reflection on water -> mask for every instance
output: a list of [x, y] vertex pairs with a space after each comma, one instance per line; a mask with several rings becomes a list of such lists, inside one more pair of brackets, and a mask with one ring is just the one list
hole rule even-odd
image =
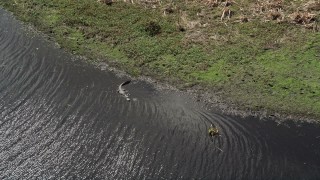
[[[117, 77], [113, 74], [78, 62], [75, 58], [59, 49], [39, 36], [26, 30], [5, 11], [0, 10], [0, 170], [0, 179], [78, 179], [82, 178], [93, 179], [253, 179], [316, 179], [320, 177], [320, 128], [313, 125], [288, 123], [279, 125], [273, 121], [264, 121], [251, 118], [244, 119], [225, 116], [206, 110], [202, 105], [177, 92], [157, 91], [149, 84], [142, 82], [135, 82], [125, 87], [137, 101], [128, 102], [116, 92], [119, 84], [126, 79]], [[222, 133], [222, 137], [215, 137], [212, 143], [206, 133], [210, 123], [216, 124]]]

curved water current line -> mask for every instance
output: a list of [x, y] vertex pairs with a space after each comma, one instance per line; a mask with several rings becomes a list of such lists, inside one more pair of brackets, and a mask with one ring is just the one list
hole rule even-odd
[[[320, 137], [320, 127], [310, 124], [297, 124], [290, 122], [279, 125], [273, 121], [250, 118], [229, 117], [206, 109], [204, 105], [191, 99], [188, 95], [170, 91], [158, 91], [150, 84], [143, 82], [131, 83], [127, 88], [136, 101], [128, 102], [116, 92], [119, 84], [124, 80], [111, 73], [83, 64], [71, 55], [56, 47], [50, 42], [23, 26], [8, 13], [0, 9], [0, 173], [0, 179], [198, 179], [316, 179], [320, 177]], [[210, 123], [214, 123], [220, 129], [221, 135], [211, 141], [206, 132]]]

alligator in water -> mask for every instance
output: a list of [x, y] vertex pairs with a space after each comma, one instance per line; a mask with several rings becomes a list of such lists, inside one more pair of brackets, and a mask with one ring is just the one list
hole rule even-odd
[[129, 84], [131, 81], [129, 80], [127, 81], [126, 81], [119, 85], [118, 89], [118, 93], [122, 95], [126, 98], [127, 101], [130, 101], [129, 94], [122, 86]]

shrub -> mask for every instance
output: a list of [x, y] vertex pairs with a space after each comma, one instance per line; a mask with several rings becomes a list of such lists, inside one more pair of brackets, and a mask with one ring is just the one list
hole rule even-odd
[[148, 23], [147, 24], [145, 28], [145, 31], [149, 34], [147, 35], [153, 36], [157, 35], [161, 33], [161, 29], [160, 25], [153, 21], [152, 21]]

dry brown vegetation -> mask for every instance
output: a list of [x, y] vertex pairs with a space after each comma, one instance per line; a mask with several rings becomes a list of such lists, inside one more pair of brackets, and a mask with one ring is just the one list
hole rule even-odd
[[[185, 30], [191, 30], [197, 27], [203, 27], [212, 24], [217, 18], [217, 11], [219, 14], [219, 21], [228, 21], [238, 23], [244, 23], [252, 20], [259, 19], [262, 21], [276, 21], [280, 23], [284, 22], [293, 23], [319, 32], [318, 22], [320, 7], [320, 1], [310, 0], [312, 1], [303, 1], [297, 2], [281, 0], [255, 0], [257, 1], [239, 0], [235, 1], [231, 0], [187, 0], [183, 1], [153, 0], [97, 0], [99, 2], [110, 5], [114, 2], [124, 1], [124, 2], [142, 6], [146, 8], [157, 9], [163, 12], [163, 16], [174, 14], [180, 16], [180, 23], [177, 24], [178, 29]], [[186, 9], [190, 9], [195, 8], [199, 11], [195, 14], [188, 14]]]
[[267, 22], [272, 21], [278, 23], [295, 24], [298, 26], [317, 32], [320, 30], [319, 21], [320, 15], [319, 11], [320, 7], [320, 1], [309, 0], [303, 1], [267, 0], [179, 0], [175, 1], [169, 0], [99, 0], [100, 2], [111, 5], [111, 2], [124, 2], [156, 11], [161, 12], [163, 17], [172, 17], [176, 18], [176, 28], [178, 31], [185, 32], [184, 40], [183, 41], [186, 46], [191, 43], [204, 44], [202, 45], [209, 46], [213, 41], [217, 44], [222, 45], [230, 41], [237, 36], [238, 30], [230, 30], [234, 33], [223, 35], [219, 32], [226, 28], [230, 29], [232, 24], [243, 23], [247, 23], [251, 21], [258, 22]]

